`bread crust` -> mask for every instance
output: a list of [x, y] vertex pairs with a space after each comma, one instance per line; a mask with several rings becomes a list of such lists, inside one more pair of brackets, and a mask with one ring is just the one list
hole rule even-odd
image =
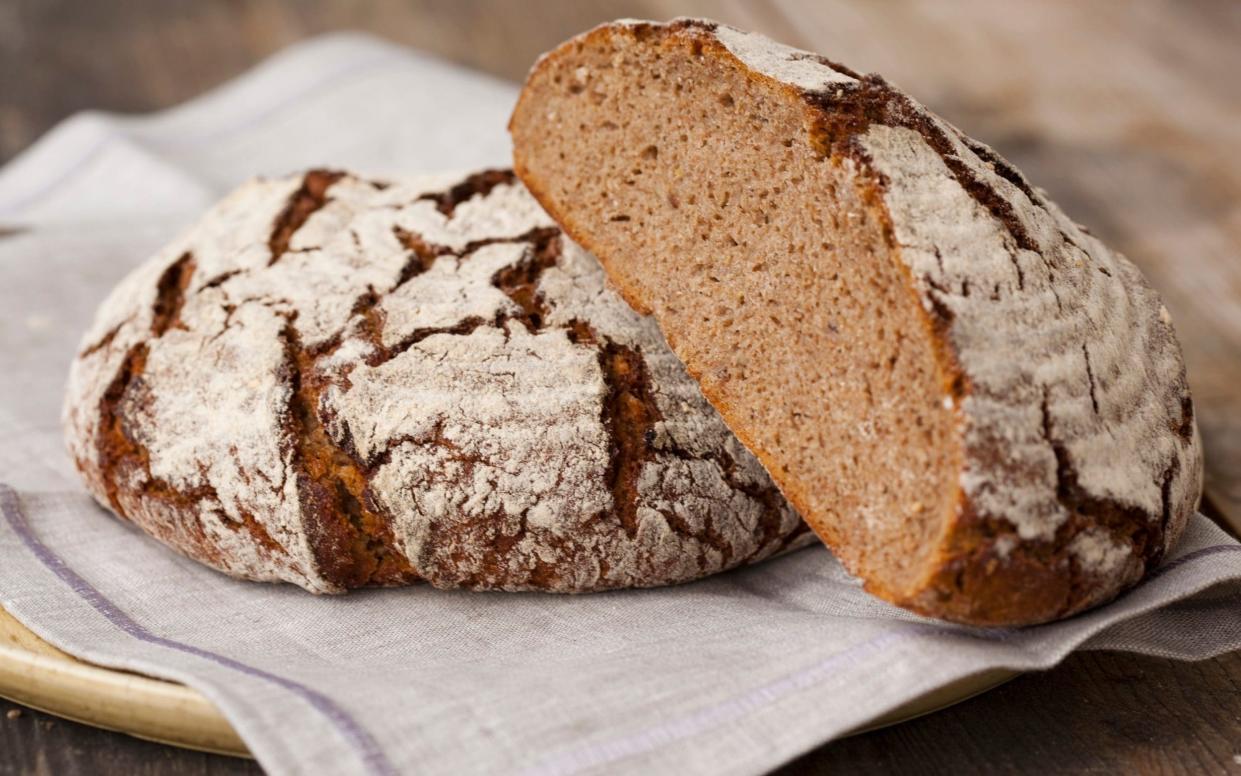
[[101, 503], [171, 547], [218, 570], [246, 579], [293, 582], [315, 593], [426, 581], [439, 587], [574, 592], [680, 583], [804, 545], [812, 536], [757, 462], [732, 436], [662, 340], [658, 329], [606, 289], [599, 264], [560, 232], [508, 170], [382, 182], [329, 171], [247, 184], [212, 209], [198, 224], [123, 281], [103, 304], [72, 368], [64, 415], [68, 447], [90, 490]]
[[[659, 319], [659, 306], [631, 281], [587, 220], [553, 195], [522, 142], [526, 117], [544, 115], [531, 85], [548, 77], [578, 52], [593, 47], [672, 46], [723, 62], [804, 111], [807, 141], [825, 163], [849, 165], [887, 229], [890, 248], [900, 258], [936, 355], [944, 402], [954, 410], [964, 455], [957, 481], [943, 484], [955, 492], [942, 539], [913, 593], [897, 593], [856, 567], [871, 592], [922, 614], [978, 625], [1023, 625], [1059, 619], [1110, 599], [1152, 570], [1178, 538], [1201, 497], [1202, 452], [1182, 359], [1167, 311], [1136, 268], [1073, 222], [994, 150], [971, 139], [874, 74], [864, 76], [824, 58], [705, 20], [680, 19], [666, 24], [628, 20], [600, 26], [545, 54], [535, 65], [511, 120], [516, 173], [569, 236], [599, 256], [612, 281], [632, 306]], [[763, 461], [789, 499], [822, 536], [822, 518], [811, 511], [804, 483], [781, 473], [781, 451], [758, 446], [745, 414], [705, 383], [704, 392], [739, 438]], [[675, 352], [683, 353], [676, 332], [665, 332]], [[688, 368], [698, 379], [701, 366], [690, 361]]]

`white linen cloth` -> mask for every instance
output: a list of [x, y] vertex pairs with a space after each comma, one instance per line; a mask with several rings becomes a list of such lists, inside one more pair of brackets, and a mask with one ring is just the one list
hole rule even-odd
[[58, 416], [67, 366], [96, 305], [116, 281], [243, 178], [324, 165], [378, 175], [508, 164], [506, 123], [516, 88], [371, 39], [348, 35], [323, 38], [290, 49], [225, 87], [173, 110], [138, 118], [83, 113], [63, 123], [0, 172], [0, 230], [16, 230], [0, 240], [0, 604], [46, 640], [85, 660], [185, 682], [219, 705], [264, 767], [272, 773], [759, 773], [961, 677], [994, 668], [1045, 669], [1076, 648], [1109, 648], [1196, 660], [1241, 646], [1241, 546], [1199, 515], [1158, 575], [1112, 604], [1062, 623], [1021, 630], [971, 629], [924, 620], [873, 599], [821, 547], [676, 588], [576, 596], [443, 592], [424, 587], [315, 598], [299, 589], [234, 581], [177, 556], [104, 512], [87, 497], [63, 451]]

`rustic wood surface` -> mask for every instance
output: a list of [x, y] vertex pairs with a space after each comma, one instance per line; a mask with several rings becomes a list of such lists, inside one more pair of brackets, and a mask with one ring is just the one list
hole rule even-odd
[[[1232, 0], [1141, 2], [869, 0], [639, 1], [402, 0], [391, 2], [250, 2], [8, 0], [0, 4], [0, 160], [9, 159], [59, 120], [78, 110], [146, 111], [174, 104], [238, 74], [265, 56], [303, 37], [334, 29], [364, 29], [516, 81], [537, 54], [576, 32], [609, 18], [707, 15], [827, 54], [858, 69], [879, 71], [973, 135], [998, 148], [1079, 221], [1139, 264], [1167, 301], [1183, 345], [1207, 454], [1209, 513], [1224, 523], [1241, 526], [1241, 154], [1241, 4]], [[825, 746], [789, 766], [789, 773], [844, 771], [1046, 771], [1241, 772], [1241, 654], [1192, 664], [1110, 653], [1084, 653], [1047, 673], [1025, 676], [991, 693], [926, 718]], [[0, 773], [249, 773], [251, 763], [174, 750], [26, 711], [15, 719], [0, 718]]]

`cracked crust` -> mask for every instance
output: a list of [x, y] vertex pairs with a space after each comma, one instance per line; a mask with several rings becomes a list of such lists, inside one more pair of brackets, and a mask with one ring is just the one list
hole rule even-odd
[[64, 415], [68, 446], [90, 490], [100, 502], [171, 547], [218, 570], [247, 579], [292, 582], [316, 593], [424, 580], [441, 587], [572, 592], [684, 582], [804, 544], [812, 537], [754, 458], [734, 439], [663, 341], [655, 323], [636, 314], [609, 290], [594, 259], [565, 238], [508, 171], [491, 170], [468, 176], [373, 182], [338, 172], [312, 171], [298, 178], [250, 182], [221, 202], [190, 231], [124, 280], [104, 303], [71, 371]]
[[[1057, 619], [1110, 599], [1155, 567], [1180, 534], [1201, 492], [1201, 452], [1182, 359], [1166, 310], [1134, 266], [1076, 225], [995, 151], [965, 135], [877, 76], [859, 74], [825, 58], [705, 20], [683, 19], [666, 24], [627, 20], [597, 28], [564, 44], [535, 64], [511, 121], [516, 171], [570, 236], [594, 252], [629, 303], [659, 320], [671, 344], [735, 432], [762, 460], [791, 501], [872, 592], [917, 612], [974, 624], [1013, 625]], [[892, 465], [864, 472], [848, 466], [852, 427], [903, 419], [874, 409], [885, 401], [908, 408], [920, 427], [939, 429], [926, 440], [893, 436]], [[908, 302], [909, 312], [888, 365], [848, 364], [828, 347], [780, 363], [783, 341], [829, 334], [824, 341], [880, 342], [885, 324], [878, 307], [898, 314]], [[902, 504], [874, 493], [878, 470], [896, 490], [911, 469], [898, 458], [924, 447], [939, 458]], [[902, 291], [869, 308], [855, 335], [833, 314], [837, 301], [849, 316], [871, 285]], [[879, 274], [842, 288], [817, 278], [861, 265]], [[912, 380], [878, 392], [897, 355]], [[885, 524], [889, 539], [869, 544], [857, 524]], [[828, 442], [792, 444], [815, 420]], [[755, 219], [795, 235], [770, 237], [747, 223]], [[810, 220], [820, 228], [822, 251], [815, 240], [794, 230]], [[665, 269], [646, 241], [659, 242], [675, 260]], [[776, 325], [760, 336], [751, 325], [769, 310]], [[775, 373], [794, 376], [773, 393], [762, 380]], [[814, 322], [804, 331], [789, 328], [804, 317]], [[848, 380], [864, 384], [855, 403]]]

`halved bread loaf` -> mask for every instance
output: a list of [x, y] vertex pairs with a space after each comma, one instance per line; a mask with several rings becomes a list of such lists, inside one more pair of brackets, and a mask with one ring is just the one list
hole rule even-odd
[[1009, 625], [1057, 619], [1109, 599], [1153, 569], [1180, 533], [1201, 492], [1201, 456], [1184, 367], [1167, 311], [1133, 265], [1076, 225], [1008, 163], [876, 76], [862, 76], [821, 57], [707, 21], [680, 20], [667, 24], [628, 21], [602, 26], [562, 45], [535, 65], [511, 120], [517, 174], [571, 236], [596, 254], [631, 305], [656, 317], [670, 343], [737, 435], [760, 457], [784, 492], [837, 555], [875, 594], [918, 612], [967, 623]]

